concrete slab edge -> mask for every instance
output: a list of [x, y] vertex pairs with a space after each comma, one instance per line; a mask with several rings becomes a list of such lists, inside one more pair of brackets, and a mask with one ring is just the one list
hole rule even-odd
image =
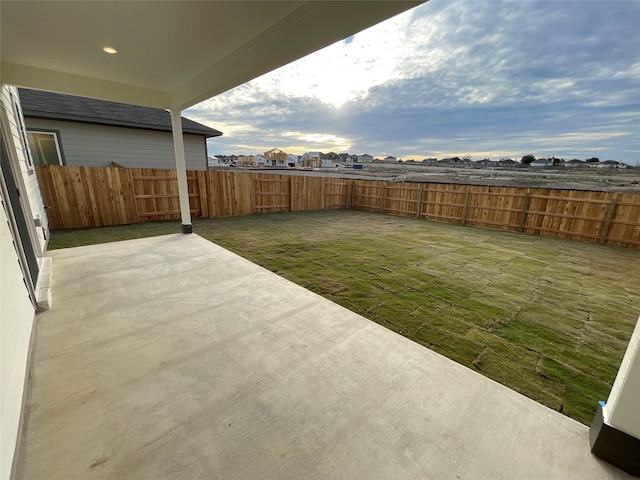
[[50, 309], [52, 304], [52, 294], [51, 290], [52, 272], [52, 257], [42, 257], [42, 262], [40, 266], [40, 270], [38, 280], [36, 287], [36, 295], [37, 311], [44, 311]]

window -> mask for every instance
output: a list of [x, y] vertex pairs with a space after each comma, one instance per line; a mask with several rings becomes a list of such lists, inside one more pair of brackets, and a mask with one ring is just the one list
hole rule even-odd
[[34, 163], [37, 165], [64, 165], [59, 142], [58, 137], [56, 132], [37, 131], [28, 131], [28, 140]]

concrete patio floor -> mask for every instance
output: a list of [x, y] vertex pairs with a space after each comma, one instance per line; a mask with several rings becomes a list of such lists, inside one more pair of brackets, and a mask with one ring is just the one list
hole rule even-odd
[[37, 316], [32, 390], [22, 467], [22, 479], [412, 479], [435, 478], [470, 479], [622, 479], [631, 477], [589, 454], [588, 428], [278, 276], [198, 236], [181, 234], [53, 251], [53, 308]]

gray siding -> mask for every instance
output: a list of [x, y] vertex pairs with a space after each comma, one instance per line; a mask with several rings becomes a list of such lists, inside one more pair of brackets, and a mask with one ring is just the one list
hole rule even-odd
[[[59, 130], [62, 152], [67, 165], [106, 167], [111, 166], [111, 162], [115, 162], [125, 167], [134, 168], [152, 168], [175, 169], [175, 160], [173, 147], [172, 134], [168, 132], [111, 126], [64, 121], [33, 118], [25, 118], [28, 130]], [[185, 155], [187, 170], [207, 170], [207, 157], [204, 136], [185, 133], [184, 138]]]

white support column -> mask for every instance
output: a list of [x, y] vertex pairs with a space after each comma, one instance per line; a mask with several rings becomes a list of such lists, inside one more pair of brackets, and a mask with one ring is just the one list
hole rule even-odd
[[613, 426], [640, 439], [640, 318], [634, 330], [605, 407], [605, 419]]
[[192, 223], [190, 211], [188, 188], [186, 172], [186, 168], [183, 136], [181, 118], [181, 110], [170, 109], [171, 117], [173, 138], [179, 194], [180, 208], [181, 212], [182, 230], [183, 233], [192, 233]]
[[636, 476], [640, 476], [640, 404], [640, 318], [634, 330], [608, 399], [606, 403], [601, 401], [590, 430], [590, 441], [592, 453], [628, 472]]

